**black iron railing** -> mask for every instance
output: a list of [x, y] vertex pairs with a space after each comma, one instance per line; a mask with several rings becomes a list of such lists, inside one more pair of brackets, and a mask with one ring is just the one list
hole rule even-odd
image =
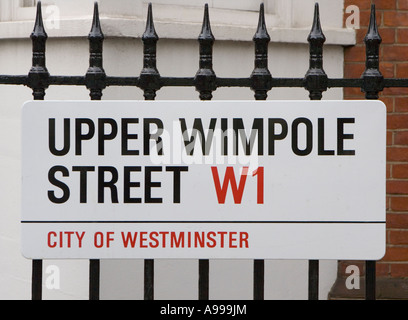
[[[89, 34], [90, 56], [89, 70], [82, 76], [51, 76], [46, 67], [46, 45], [47, 35], [43, 24], [40, 0], [37, 6], [35, 26], [31, 36], [33, 47], [33, 57], [32, 68], [27, 75], [0, 75], [0, 84], [11, 85], [24, 85], [32, 89], [34, 100], [43, 100], [48, 87], [53, 85], [76, 86], [85, 86], [89, 91], [92, 100], [101, 100], [105, 87], [114, 86], [126, 86], [137, 87], [144, 91], [145, 100], [154, 100], [157, 91], [164, 87], [195, 87], [201, 100], [211, 100], [213, 92], [221, 87], [245, 87], [253, 90], [255, 100], [266, 100], [270, 90], [277, 87], [292, 87], [303, 88], [309, 92], [310, 100], [321, 100], [323, 92], [331, 88], [357, 87], [361, 89], [367, 99], [378, 99], [378, 93], [387, 87], [408, 87], [408, 79], [385, 79], [379, 69], [379, 49], [381, 41], [376, 22], [374, 4], [371, 9], [371, 19], [365, 40], [366, 48], [366, 69], [360, 78], [353, 79], [339, 78], [329, 78], [323, 69], [323, 47], [325, 39], [320, 23], [318, 3], [315, 7], [314, 19], [308, 41], [310, 45], [310, 65], [303, 78], [275, 78], [268, 69], [268, 46], [270, 39], [265, 23], [264, 8], [261, 3], [258, 27], [253, 38], [255, 49], [254, 69], [251, 75], [245, 78], [218, 78], [213, 68], [213, 46], [215, 39], [211, 30], [208, 6], [205, 7], [202, 31], [198, 37], [199, 45], [199, 69], [194, 77], [169, 77], [161, 76], [156, 66], [156, 46], [159, 39], [154, 27], [151, 3], [148, 10], [146, 29], [142, 37], [144, 47], [143, 68], [139, 76], [131, 77], [112, 77], [106, 74], [103, 67], [103, 45], [104, 37], [100, 22], [97, 2], [95, 6], [92, 27]], [[264, 300], [264, 260], [254, 260], [254, 281], [253, 296], [255, 300]], [[99, 260], [90, 260], [89, 299], [99, 300], [100, 268]], [[209, 299], [209, 260], [199, 260], [199, 299]], [[42, 260], [33, 260], [32, 271], [32, 299], [42, 299]], [[149, 300], [154, 299], [154, 260], [145, 260], [144, 282], [144, 299]], [[319, 260], [310, 260], [309, 265], [309, 299], [318, 299], [319, 269]], [[366, 261], [366, 299], [376, 299], [375, 278], [376, 261]]]

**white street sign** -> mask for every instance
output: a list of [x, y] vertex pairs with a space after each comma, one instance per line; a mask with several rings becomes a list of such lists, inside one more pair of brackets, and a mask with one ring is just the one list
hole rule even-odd
[[81, 258], [88, 259], [131, 258], [343, 259], [378, 260], [385, 254], [386, 108], [382, 102], [376, 101], [53, 101], [33, 101], [23, 105], [22, 222], [22, 251], [25, 257], [34, 259]]

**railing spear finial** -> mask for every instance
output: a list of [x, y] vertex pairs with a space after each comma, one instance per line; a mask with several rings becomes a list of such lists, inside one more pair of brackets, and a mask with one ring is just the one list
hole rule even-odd
[[366, 47], [366, 68], [362, 75], [363, 82], [362, 91], [365, 92], [366, 99], [378, 99], [378, 93], [383, 90], [384, 86], [383, 82], [384, 78], [379, 69], [379, 49], [382, 39], [378, 31], [376, 19], [375, 5], [373, 3], [371, 6], [371, 12], [369, 26], [367, 33], [364, 40]]
[[146, 28], [144, 33], [141, 39], [150, 40], [154, 42], [159, 40], [159, 38], [156, 32], [154, 25], [153, 14], [152, 7], [152, 3], [149, 3], [148, 6], [148, 13], [146, 23]]
[[46, 32], [44, 28], [43, 20], [42, 15], [42, 8], [41, 1], [38, 1], [37, 6], [36, 17], [34, 29], [32, 33], [31, 38], [43, 38], [47, 39], [48, 37]]
[[85, 79], [87, 88], [90, 90], [90, 96], [92, 100], [101, 100], [102, 94], [102, 90], [106, 88], [106, 76], [105, 72], [103, 68], [103, 47], [104, 35], [102, 31], [101, 26], [99, 15], [99, 10], [97, 1], [94, 4], [94, 12], [92, 26], [91, 30], [88, 36], [89, 41], [90, 53], [90, 60], [89, 67], [87, 71]]
[[210, 23], [209, 15], [208, 4], [205, 4], [204, 16], [203, 20], [202, 29], [198, 39], [200, 46], [199, 71], [196, 73], [195, 80], [195, 86], [197, 91], [200, 92], [200, 100], [212, 100], [212, 91], [216, 90], [217, 87], [216, 82], [216, 76], [213, 70], [213, 46], [215, 39], [212, 33]]
[[160, 75], [157, 69], [157, 60], [156, 56], [157, 50], [157, 43], [159, 39], [154, 26], [153, 16], [152, 9], [152, 5], [153, 4], [149, 3], [148, 8], [148, 12], [145, 31], [142, 37], [144, 47], [143, 68], [140, 75], [139, 80], [139, 87], [144, 90], [144, 96], [146, 100], [154, 100], [156, 96], [156, 91], [161, 88], [160, 79]]
[[260, 6], [259, 18], [257, 30], [253, 38], [255, 45], [255, 67], [251, 75], [251, 82], [252, 80], [251, 88], [255, 93], [255, 100], [266, 100], [267, 96], [267, 92], [272, 88], [272, 77], [270, 72], [268, 69], [268, 45], [270, 41], [270, 37], [267, 31], [265, 20], [264, 7], [263, 2]]
[[28, 83], [29, 87], [33, 89], [33, 96], [35, 100], [43, 100], [45, 95], [45, 90], [49, 85], [48, 81], [50, 75], [46, 67], [46, 57], [45, 53], [46, 49], [46, 41], [48, 37], [44, 27], [42, 15], [41, 5], [41, 1], [38, 1], [37, 6], [35, 25], [30, 37], [32, 40], [33, 51], [32, 66], [29, 72], [28, 79]]
[[314, 11], [314, 15], [312, 27], [311, 31], [308, 37], [308, 41], [310, 42], [312, 41], [319, 42], [322, 44], [324, 43], [326, 39], [323, 33], [320, 20], [320, 15], [319, 4], [315, 3]]
[[328, 84], [328, 78], [323, 68], [323, 46], [326, 39], [323, 33], [320, 21], [319, 6], [317, 2], [315, 5], [313, 23], [311, 31], [307, 39], [310, 45], [310, 50], [309, 69], [306, 74], [304, 79], [305, 83], [305, 87], [309, 92], [309, 96], [311, 100], [320, 100], [322, 97], [322, 92], [327, 90]]
[[104, 38], [104, 36], [101, 27], [99, 15], [99, 7], [98, 2], [94, 2], [94, 11], [93, 16], [92, 27], [90, 32], [88, 36], [88, 38], [94, 38], [99, 40], [103, 40]]

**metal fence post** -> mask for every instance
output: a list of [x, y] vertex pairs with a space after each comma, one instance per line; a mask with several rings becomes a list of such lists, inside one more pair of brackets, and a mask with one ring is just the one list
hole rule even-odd
[[[309, 68], [305, 76], [305, 89], [309, 91], [309, 96], [311, 100], [322, 100], [322, 92], [327, 90], [328, 78], [323, 68], [323, 45], [326, 39], [322, 31], [320, 22], [319, 7], [318, 3], [315, 3], [314, 17], [311, 31], [308, 37], [308, 41], [310, 45], [310, 51]], [[319, 260], [310, 260], [308, 266], [308, 276], [309, 280], [308, 287], [308, 294], [309, 300], [318, 300], [319, 292]]]
[[[90, 90], [90, 94], [91, 100], [101, 100], [102, 96], [102, 91], [106, 86], [106, 75], [103, 66], [103, 46], [104, 36], [101, 27], [99, 16], [98, 2], [95, 2], [92, 26], [91, 30], [88, 36], [90, 52], [90, 64], [85, 76], [85, 81], [87, 89]], [[89, 262], [89, 300], [100, 300], [100, 260], [96, 259], [91, 259]]]
[[368, 300], [376, 300], [376, 261], [366, 261], [365, 264], [365, 299]]
[[[212, 91], [216, 90], [216, 76], [213, 70], [213, 46], [215, 39], [212, 33], [210, 24], [209, 15], [208, 4], [205, 4], [204, 15], [201, 33], [198, 38], [200, 50], [199, 63], [199, 69], [195, 75], [194, 82], [196, 89], [200, 94], [200, 100], [212, 100]], [[209, 260], [205, 259], [199, 259], [199, 300], [209, 300]]]
[[[267, 31], [264, 12], [264, 5], [263, 2], [260, 6], [259, 18], [257, 30], [253, 37], [253, 41], [255, 45], [255, 56], [254, 69], [251, 75], [251, 88], [255, 94], [254, 96], [256, 100], [266, 100], [268, 91], [272, 89], [272, 77], [268, 67], [268, 45], [270, 41], [270, 37]], [[254, 300], [264, 300], [264, 270], [265, 272], [264, 264], [264, 260], [258, 259], [254, 261], [253, 290], [253, 294]]]
[[[36, 17], [34, 29], [31, 35], [33, 51], [32, 66], [28, 75], [28, 85], [33, 91], [33, 96], [34, 100], [44, 100], [45, 95], [45, 91], [49, 84], [49, 73], [46, 67], [46, 57], [45, 53], [46, 49], [46, 41], [48, 37], [44, 27], [41, 6], [41, 1], [38, 1], [37, 6]], [[43, 260], [32, 260], [32, 300], [42, 300], [42, 282]]]
[[[148, 11], [145, 31], [142, 37], [144, 51], [143, 62], [143, 67], [139, 79], [139, 86], [144, 92], [144, 96], [145, 100], [154, 100], [156, 96], [156, 91], [160, 89], [160, 75], [156, 66], [156, 61], [157, 43], [159, 39], [154, 26], [152, 10], [152, 5], [150, 2], [148, 6]], [[144, 262], [144, 300], [154, 300], [154, 259], [146, 259]]]
[[[371, 8], [370, 20], [368, 30], [364, 40], [366, 47], [366, 68], [362, 75], [363, 82], [362, 87], [362, 92], [365, 92], [366, 99], [378, 99], [379, 97], [378, 93], [384, 89], [384, 78], [379, 69], [379, 49], [382, 39], [378, 31], [376, 16], [375, 5], [372, 3]], [[376, 300], [376, 261], [366, 261], [365, 263], [366, 271], [365, 269], [366, 277], [366, 300]]]

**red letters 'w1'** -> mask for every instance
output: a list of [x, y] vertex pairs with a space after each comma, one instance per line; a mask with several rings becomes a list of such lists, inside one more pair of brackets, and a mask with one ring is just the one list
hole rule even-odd
[[218, 201], [221, 205], [225, 203], [226, 196], [229, 184], [231, 185], [231, 189], [233, 196], [235, 204], [240, 204], [242, 199], [244, 189], [248, 172], [248, 167], [243, 167], [239, 183], [239, 186], [237, 186], [235, 175], [233, 167], [227, 167], [226, 170], [222, 187], [220, 181], [217, 167], [211, 167], [213, 177], [216, 191], [217, 195]]

